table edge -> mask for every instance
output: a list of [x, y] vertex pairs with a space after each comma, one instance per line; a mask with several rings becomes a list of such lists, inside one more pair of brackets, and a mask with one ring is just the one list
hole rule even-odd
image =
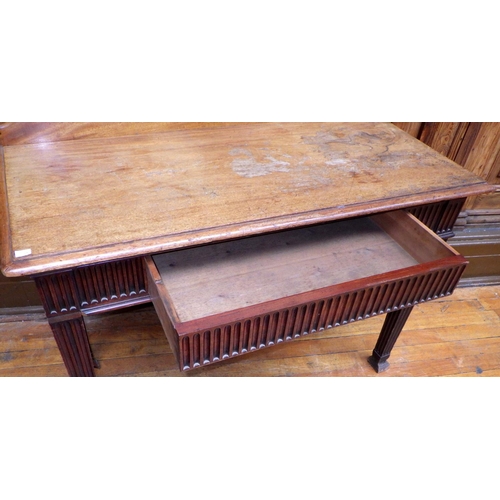
[[[496, 186], [491, 185], [484, 181], [455, 188], [441, 189], [412, 195], [361, 203], [356, 205], [331, 207], [309, 212], [289, 214], [272, 218], [221, 226], [127, 242], [60, 253], [18, 258], [14, 258], [10, 242], [6, 188], [4, 180], [0, 184], [0, 215], [5, 215], [3, 224], [0, 224], [0, 268], [3, 274], [8, 277], [30, 276], [75, 268], [81, 266], [92, 265], [110, 261], [142, 256], [204, 244], [294, 228], [387, 211], [488, 193], [496, 190]], [[3, 155], [0, 155], [0, 167], [2, 162]]]

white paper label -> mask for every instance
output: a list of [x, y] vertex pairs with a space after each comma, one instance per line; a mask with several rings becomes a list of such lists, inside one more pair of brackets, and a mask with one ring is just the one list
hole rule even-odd
[[27, 256], [31, 254], [31, 249], [25, 249], [23, 250], [18, 250], [14, 251], [14, 255], [16, 259], [17, 258]]

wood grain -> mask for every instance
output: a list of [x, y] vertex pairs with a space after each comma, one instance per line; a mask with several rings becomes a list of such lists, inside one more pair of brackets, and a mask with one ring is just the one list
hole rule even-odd
[[[500, 148], [499, 123], [480, 122], [434, 123], [424, 122], [419, 132], [415, 137], [489, 182], [497, 185], [497, 192], [468, 197], [453, 231], [446, 231], [440, 235], [447, 238], [452, 237], [454, 232], [459, 236], [451, 241], [462, 249], [465, 239], [470, 263], [464, 275], [463, 283], [472, 286], [484, 284], [496, 284], [500, 282], [499, 262], [500, 245], [492, 246], [492, 239], [498, 242], [500, 231], [499, 215], [500, 211]], [[429, 214], [418, 213], [418, 217], [423, 221], [434, 210], [428, 210]], [[415, 209], [412, 213], [416, 214], [421, 209]]]
[[471, 149], [463, 166], [472, 172], [490, 182], [494, 182], [500, 170], [500, 123], [482, 123], [478, 131]]
[[412, 136], [416, 138], [419, 138], [423, 123], [421, 122], [393, 122], [394, 126], [395, 125], [402, 130], [403, 130]]
[[12, 260], [12, 251], [10, 221], [7, 193], [7, 187], [5, 175], [4, 150], [0, 146], [0, 265], [4, 264]]
[[166, 286], [179, 319], [183, 322], [328, 286], [416, 265], [417, 261], [374, 223], [362, 218], [250, 238], [161, 254], [152, 257]]
[[[458, 163], [468, 170], [480, 176], [484, 179], [492, 183], [496, 182], [496, 176], [500, 168], [499, 141], [500, 123], [490, 123], [472, 122], [469, 123], [454, 159]], [[467, 210], [473, 208], [480, 207], [483, 199], [489, 197], [482, 195], [468, 197], [464, 208]]]
[[425, 122], [422, 127], [418, 138], [423, 142], [441, 154], [449, 158], [454, 160], [458, 150], [461, 144], [466, 131], [469, 125], [467, 122], [441, 122], [433, 123]]
[[140, 122], [102, 122], [86, 123], [70, 122], [48, 123], [44, 122], [22, 123], [0, 123], [0, 145], [5, 146], [56, 142], [87, 139], [132, 136], [144, 134], [165, 132], [175, 130], [183, 130], [228, 127], [234, 124], [221, 122], [170, 122], [162, 123]]
[[444, 258], [453, 255], [458, 255], [460, 254], [444, 241], [414, 216], [403, 211], [397, 211], [378, 214], [371, 216], [372, 220], [383, 229], [386, 233], [390, 237], [416, 260], [416, 262], [422, 263]]
[[[8, 275], [32, 274], [260, 233], [458, 197], [490, 191], [491, 187], [391, 124], [323, 124], [273, 123], [197, 128], [120, 137], [108, 137], [4, 146], [7, 195], [9, 200], [11, 245], [2, 247], [3, 272]], [[13, 251], [29, 251], [30, 255], [12, 258]]]

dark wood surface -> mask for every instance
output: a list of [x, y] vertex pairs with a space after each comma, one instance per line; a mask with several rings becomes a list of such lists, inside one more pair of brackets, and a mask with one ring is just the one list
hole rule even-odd
[[368, 359], [369, 364], [374, 368], [377, 373], [385, 371], [389, 368], [389, 364], [388, 359], [395, 344], [414, 306], [412, 306], [392, 311], [386, 315], [382, 329], [372, 354]]

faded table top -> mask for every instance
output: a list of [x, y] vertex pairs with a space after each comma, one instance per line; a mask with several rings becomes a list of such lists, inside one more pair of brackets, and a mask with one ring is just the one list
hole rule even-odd
[[20, 133], [8, 142], [9, 129], [4, 127], [0, 205], [2, 272], [10, 276], [33, 274], [115, 259], [147, 254], [216, 241], [482, 193], [492, 190], [485, 182], [394, 126], [386, 123], [236, 123], [232, 124], [187, 124], [176, 126], [146, 124], [104, 125], [86, 129], [84, 124], [47, 124], [45, 136], [41, 125], [26, 141]]

